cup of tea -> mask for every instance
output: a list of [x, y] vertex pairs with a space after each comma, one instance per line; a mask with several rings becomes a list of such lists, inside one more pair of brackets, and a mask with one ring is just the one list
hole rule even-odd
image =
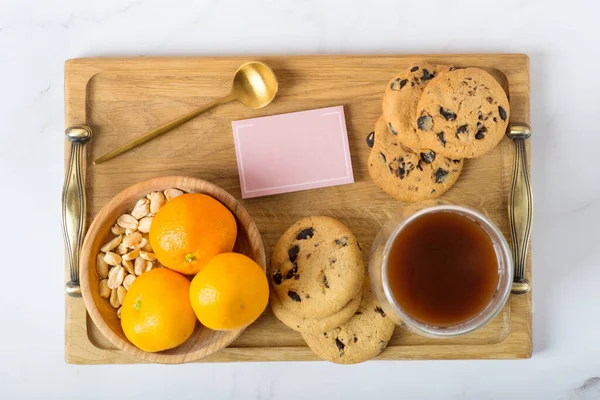
[[487, 324], [498, 314], [509, 298], [514, 271], [511, 253], [507, 242], [500, 230], [486, 217], [472, 208], [456, 205], [446, 201], [436, 200], [409, 206], [385, 224], [376, 237], [372, 247], [369, 263], [369, 272], [374, 292], [387, 315], [399, 325], [404, 325], [414, 333], [433, 338], [447, 338], [469, 333]]

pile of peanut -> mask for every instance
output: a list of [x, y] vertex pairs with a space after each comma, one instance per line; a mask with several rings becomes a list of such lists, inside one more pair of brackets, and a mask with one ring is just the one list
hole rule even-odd
[[101, 279], [99, 286], [99, 292], [101, 297], [109, 299], [110, 305], [117, 310], [117, 317], [121, 317], [121, 305], [130, 286], [136, 277], [155, 268], [162, 268], [155, 255], [149, 242], [148, 235], [154, 216], [165, 203], [182, 194], [181, 190], [172, 188], [161, 192], [153, 192], [138, 200], [130, 214], [122, 214], [117, 220], [111, 231], [115, 236], [100, 248], [101, 252], [97, 256], [97, 271]]

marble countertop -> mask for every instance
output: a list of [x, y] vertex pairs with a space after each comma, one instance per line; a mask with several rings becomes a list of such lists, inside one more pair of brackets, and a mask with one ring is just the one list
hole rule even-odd
[[[0, 5], [0, 172], [3, 190], [0, 196], [0, 259], [2, 263], [0, 353], [0, 398], [114, 398], [118, 397], [236, 399], [418, 398], [447, 399], [599, 399], [600, 393], [600, 169], [597, 152], [600, 147], [600, 133], [596, 119], [600, 114], [600, 74], [595, 70], [600, 59], [599, 3], [590, 1], [429, 1], [267, 1], [219, 0], [209, 1], [107, 0], [101, 1], [57, 0], [53, 1], [1, 0]], [[535, 207], [533, 238], [534, 280], [533, 307], [534, 356], [528, 361], [448, 361], [370, 362], [354, 366], [338, 366], [322, 362], [252, 363], [168, 366], [77, 366], [64, 364], [63, 245], [60, 227], [60, 196], [63, 179], [63, 64], [67, 58], [94, 56], [403, 53], [435, 53], [440, 52], [524, 52], [531, 57], [532, 170]]]

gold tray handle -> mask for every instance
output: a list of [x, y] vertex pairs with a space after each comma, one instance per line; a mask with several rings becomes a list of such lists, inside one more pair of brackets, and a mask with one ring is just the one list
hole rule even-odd
[[86, 211], [86, 198], [83, 177], [83, 155], [85, 143], [92, 139], [92, 131], [90, 127], [83, 125], [75, 125], [66, 129], [65, 134], [67, 140], [71, 143], [70, 156], [62, 194], [62, 227], [71, 280], [65, 284], [65, 290], [68, 295], [74, 297], [81, 297], [81, 293], [79, 281], [79, 258], [84, 235]]
[[527, 258], [528, 245], [530, 240], [533, 211], [533, 199], [529, 175], [525, 142], [531, 135], [531, 128], [525, 124], [510, 124], [506, 134], [515, 142], [515, 152], [512, 183], [509, 195], [508, 209], [512, 247], [515, 269], [511, 294], [527, 294], [531, 289], [531, 284], [525, 277], [525, 269]]

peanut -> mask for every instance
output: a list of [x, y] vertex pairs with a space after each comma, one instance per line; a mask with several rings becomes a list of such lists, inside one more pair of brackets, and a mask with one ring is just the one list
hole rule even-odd
[[152, 261], [146, 261], [145, 271], [143, 272], [148, 272], [152, 270], [154, 267], [154, 265]]
[[123, 243], [120, 243], [117, 247], [114, 252], [121, 256], [127, 253], [128, 253], [129, 249], [128, 251], [127, 245], [126, 247]]
[[96, 265], [97, 271], [100, 277], [104, 279], [107, 278], [108, 274], [108, 265], [104, 260], [104, 254], [100, 252], [97, 256], [97, 261]]
[[119, 265], [112, 268], [109, 273], [108, 278], [108, 287], [112, 289], [115, 289], [119, 287], [122, 283], [125, 275], [125, 271], [123, 267]]
[[121, 256], [115, 253], [108, 251], [104, 256], [104, 261], [109, 265], [113, 266], [117, 266], [121, 264]]
[[154, 218], [148, 216], [143, 218], [139, 221], [138, 228], [138, 230], [143, 233], [149, 233], [150, 229], [153, 219]]
[[152, 193], [151, 193], [149, 198], [150, 202], [150, 213], [155, 214], [157, 213], [160, 208], [164, 205], [165, 201], [165, 197], [163, 193], [159, 192], [154, 192]]
[[117, 289], [117, 294], [119, 302], [119, 304], [123, 304], [127, 291], [123, 286], [119, 286]]
[[109, 298], [111, 291], [109, 287], [108, 286], [108, 280], [106, 279], [104, 279], [100, 281], [99, 286], [99, 293], [101, 297], [105, 298]]
[[142, 233], [136, 231], [124, 237], [122, 243], [129, 248], [131, 248], [136, 247], [139, 242], [140, 242], [142, 238]]
[[155, 254], [148, 252], [144, 251], [140, 251], [139, 254], [139, 256], [143, 259], [147, 261], [155, 261], [156, 259], [156, 258]]
[[151, 252], [149, 253], [153, 252], [152, 246], [151, 245], [149, 241], [148, 242], [141, 250], [145, 251], [146, 252]]
[[125, 233], [125, 229], [120, 226], [117, 224], [116, 224], [111, 228], [111, 232], [115, 235], [121, 235]]
[[128, 214], [122, 214], [117, 220], [117, 224], [123, 228], [128, 229], [137, 229], [138, 221], [132, 216]]
[[129, 290], [130, 285], [131, 285], [136, 278], [137, 277], [133, 274], [130, 274], [126, 276], [123, 281], [123, 287], [127, 290]]
[[120, 305], [118, 296], [117, 289], [112, 289], [110, 295], [109, 301], [110, 305], [114, 308], [118, 308]]
[[123, 260], [122, 263], [122, 265], [126, 271], [126, 272], [131, 274], [134, 273], [134, 269], [133, 262], [129, 260]]
[[115, 237], [103, 245], [100, 250], [105, 253], [111, 251], [117, 247], [121, 242], [122, 240], [122, 236], [120, 235]]
[[173, 188], [171, 188], [166, 190], [165, 189], [164, 193], [167, 202], [178, 196], [182, 195], [183, 193], [181, 190]]
[[138, 220], [148, 215], [150, 208], [149, 204], [149, 200], [145, 198], [141, 198], [143, 199], [138, 200], [131, 214], [134, 218], [138, 219]]
[[142, 237], [140, 241], [135, 247], [136, 249], [140, 249], [142, 250], [148, 245], [149, 241], [147, 238], [143, 237]]
[[124, 255], [123, 254], [123, 259], [131, 261], [132, 260], [133, 260], [139, 256], [140, 256], [140, 251], [139, 249], [135, 249], [130, 252]]
[[134, 271], [136, 276], [137, 276], [141, 275], [144, 271], [145, 266], [145, 262], [141, 257], [137, 257], [134, 262]]

